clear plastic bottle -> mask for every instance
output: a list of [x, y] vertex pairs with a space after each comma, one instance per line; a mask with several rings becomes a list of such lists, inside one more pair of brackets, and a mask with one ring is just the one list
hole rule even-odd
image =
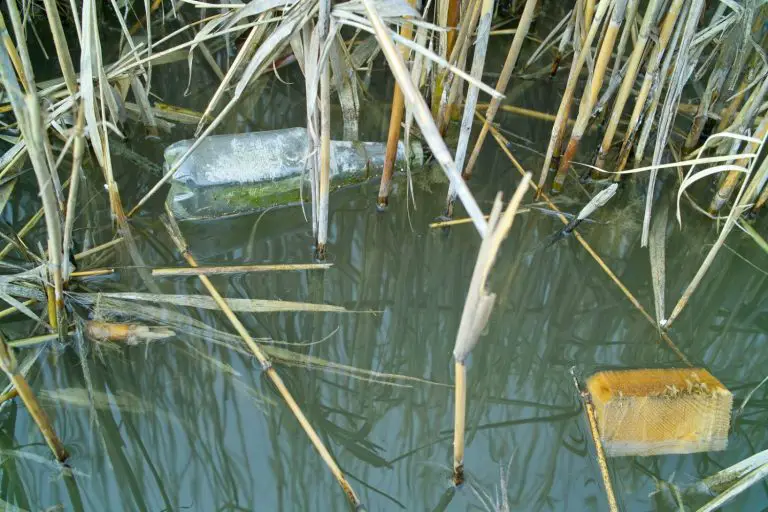
[[[308, 155], [308, 133], [304, 127], [279, 130], [207, 137], [184, 162], [174, 175], [167, 201], [174, 215], [179, 219], [214, 218], [241, 214], [276, 205], [292, 204], [300, 201], [300, 187], [308, 178], [305, 172]], [[386, 148], [384, 143], [368, 142], [331, 141], [331, 182], [337, 186], [365, 181], [381, 171], [383, 167]], [[184, 140], [173, 144], [165, 150], [165, 170], [167, 173], [192, 144], [193, 140]], [[423, 164], [423, 152], [420, 144], [413, 143], [409, 156], [414, 167]], [[404, 144], [399, 142], [396, 167], [402, 169], [405, 164]]]

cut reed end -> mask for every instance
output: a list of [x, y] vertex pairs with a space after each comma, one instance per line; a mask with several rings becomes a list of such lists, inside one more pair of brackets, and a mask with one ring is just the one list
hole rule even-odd
[[726, 447], [733, 399], [732, 394], [717, 379], [704, 369], [647, 369], [601, 372], [593, 375], [586, 384], [596, 409], [599, 433], [608, 456], [679, 454], [722, 450]]

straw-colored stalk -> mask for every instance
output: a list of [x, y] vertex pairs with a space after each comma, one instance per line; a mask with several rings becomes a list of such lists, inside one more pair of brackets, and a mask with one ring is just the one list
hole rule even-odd
[[[485, 63], [495, 2], [491, 0], [483, 0], [480, 17], [478, 23], [472, 63], [471, 76], [481, 82]], [[474, 84], [469, 84], [460, 128], [459, 137], [455, 153], [455, 162], [457, 169], [463, 169], [468, 146], [479, 93], [479, 89]], [[448, 192], [446, 212], [448, 217], [452, 215], [456, 194], [454, 189], [451, 185]]]
[[45, 9], [52, 35], [63, 77], [70, 95], [75, 95], [78, 89], [77, 84], [77, 79], [73, 63], [60, 18], [56, 0], [44, 0]]
[[19, 55], [7, 29], [2, 11], [0, 11], [0, 33], [2, 34], [3, 44], [10, 58], [14, 69], [17, 74], [22, 87], [25, 91], [29, 91], [29, 87]]
[[[665, 51], [678, 19], [684, 0], [673, 0], [662, 24], [657, 44], [653, 48], [647, 63], [644, 79], [639, 92], [635, 100], [635, 104], [629, 122], [622, 145], [616, 171], [620, 171], [625, 168], [637, 129], [650, 92]], [[646, 122], [652, 122], [649, 118]]]
[[595, 166], [604, 167], [606, 155], [610, 148], [626, 103], [629, 98], [637, 76], [646, 45], [650, 38], [660, 1], [656, 0], [649, 0], [635, 46], [628, 62], [627, 70], [614, 103], [613, 108], [604, 136], [600, 145]]
[[[388, 203], [388, 199], [394, 167], [396, 159], [404, 111], [404, 97], [399, 85], [395, 83], [391, 108], [391, 112], [384, 166], [383, 167], [377, 201], [378, 208], [385, 208]], [[412, 39], [413, 35], [413, 26], [409, 23], [405, 23], [401, 30], [401, 36], [408, 39]], [[401, 46], [401, 55], [404, 60], [408, 60], [409, 50], [406, 46]], [[407, 0], [411, 6], [415, 6], [415, 0]]]
[[548, 147], [538, 184], [538, 193], [540, 194], [546, 182], [555, 151], [559, 152], [570, 111], [571, 104], [580, 74], [603, 19], [612, 1], [607, 0], [599, 3], [588, 34], [581, 48], [575, 51], [566, 86], [554, 123]]
[[334, 265], [331, 263], [314, 263], [312, 264], [285, 264], [263, 265], [247, 265], [225, 266], [199, 267], [191, 268], [187, 267], [181, 268], [156, 268], [152, 270], [152, 276], [157, 277], [182, 276], [190, 276], [222, 274], [229, 274], [259, 272], [287, 271], [306, 270], [326, 270]]
[[584, 27], [586, 31], [590, 31], [592, 21], [595, 13], [595, 8], [596, 0], [585, 0], [584, 21]]
[[553, 182], [553, 192], [560, 192], [564, 183], [566, 175], [590, 120], [593, 108], [597, 100], [622, 22], [623, 23], [627, 0], [615, 0], [611, 17], [603, 39], [595, 66], [588, 83], [588, 90], [582, 96], [576, 121], [566, 150], [560, 160], [558, 169]]
[[[446, 27], [448, 31], [447, 34], [446, 55], [450, 55], [453, 50], [457, 35], [456, 33], [457, 27], [460, 17], [460, 0], [448, 0], [448, 7], [446, 23]], [[413, 0], [409, 0], [413, 6], [414, 4]]]
[[[318, 63], [320, 70], [320, 137], [318, 187], [318, 228], [315, 253], [317, 259], [321, 260], [325, 259], [327, 239], [330, 181], [330, 72], [328, 60]], [[320, 5], [318, 25], [319, 39], [323, 44], [329, 36], [330, 14], [330, 0], [320, 0]]]
[[[614, 283], [642, 316], [652, 325], [656, 326], [656, 320], [645, 309], [635, 296], [624, 284], [586, 240], [582, 237], [578, 231], [574, 230], [572, 234], [575, 238], [606, 274]], [[526, 171], [510, 151], [509, 142], [495, 127], [491, 126], [491, 133], [500, 148], [520, 174], [524, 175]], [[692, 368], [692, 363], [676, 345], [667, 332], [662, 331], [660, 334], [662, 339], [681, 361]], [[558, 213], [558, 217], [565, 226], [569, 226], [570, 220], [564, 216], [559, 208], [542, 190], [538, 188], [537, 195], [546, 203], [548, 208]], [[766, 166], [766, 174], [768, 174], [768, 166]], [[537, 185], [532, 186], [537, 189]]]
[[598, 429], [595, 408], [590, 395], [588, 391], [582, 389], [574, 377], [575, 384], [582, 400], [590, 431], [591, 436], [596, 452], [596, 456], [603, 481], [610, 512], [617, 512], [619, 509], [611, 481], [606, 458], [601, 441]]
[[634, 157], [635, 166], [639, 166], [643, 160], [646, 146], [650, 138], [650, 134], [655, 127], [656, 114], [661, 98], [662, 92], [667, 89], [663, 86], [664, 81], [667, 80], [669, 73], [677, 56], [677, 50], [682, 41], [682, 35], [687, 24], [685, 21], [688, 15], [690, 8], [689, 3], [685, 1], [684, 8], [681, 12], [682, 16], [676, 24], [672, 37], [668, 42], [662, 64], [652, 78], [652, 83], [651, 88], [652, 94], [648, 102], [648, 107], [642, 115], [643, 120], [641, 129], [635, 146]]
[[[78, 188], [82, 161], [85, 145], [84, 132], [84, 108], [81, 106], [78, 110], [77, 120], [74, 129], [73, 159], [70, 180], [70, 187], [68, 193], [68, 199], [66, 207], [66, 213], [64, 226], [63, 247], [64, 254], [69, 254], [72, 248], [73, 239], [72, 238], [74, 223], [76, 215], [76, 205], [78, 192]], [[62, 264], [62, 277], [65, 282], [67, 281], [71, 271], [69, 258], [64, 258]]]
[[[672, 131], [684, 85], [690, 70], [689, 66], [698, 59], [698, 54], [691, 50], [692, 43], [700, 17], [705, 7], [705, 0], [694, 0], [688, 3], [688, 14], [685, 22], [679, 25], [684, 26], [675, 63], [674, 70], [667, 80], [668, 84], [665, 100], [660, 114], [658, 123], [653, 125], [656, 129], [656, 141], [652, 161], [653, 166], [661, 164], [662, 157]], [[658, 169], [652, 168], [649, 176], [641, 235], [641, 246], [647, 246], [651, 220], [655, 185]], [[648, 128], [652, 122], [649, 116]]]
[[501, 244], [508, 234], [519, 206], [530, 185], [531, 174], [527, 172], [516, 190], [506, 210], [502, 214], [501, 192], [497, 195], [488, 220], [488, 230], [481, 244], [463, 310], [453, 352], [456, 373], [455, 392], [454, 444], [453, 479], [456, 486], [461, 485], [464, 480], [464, 447], [466, 400], [466, 359], [471, 351], [476, 345], [489, 319], [496, 297], [495, 293], [489, 293], [486, 287], [487, 280]]
[[[521, 47], [529, 31], [534, 15], [536, 6], [538, 0], [527, 0], [517, 27], [515, 34], [495, 88], [499, 93], [504, 94], [519, 56]], [[501, 99], [497, 98], [492, 98], [488, 107], [483, 125], [467, 164], [463, 172], [463, 176], [465, 180], [470, 179], [475, 165], [483, 144], [488, 132], [488, 127], [493, 121], [501, 103]]]
[[[459, 98], [463, 85], [460, 79], [454, 75], [449, 76], [447, 70], [443, 70], [438, 79], [442, 89], [439, 99], [439, 107], [437, 115], [438, 128], [441, 134], [445, 134], [452, 116], [459, 101]], [[460, 69], [464, 70], [469, 49], [471, 45], [471, 36], [475, 31], [480, 16], [483, 0], [470, 0], [471, 6], [469, 15], [463, 17], [455, 45], [448, 61], [455, 64]]]
[[424, 99], [414, 84], [403, 60], [396, 48], [388, 31], [372, 0], [363, 0], [363, 4], [377, 40], [386, 58], [391, 70], [402, 90], [406, 100], [410, 106], [421, 131], [423, 138], [427, 142], [434, 157], [456, 189], [457, 193], [480, 235], [485, 237], [488, 226], [478, 205], [456, 167], [450, 152], [441, 136], [429, 109]]
[[114, 274], [116, 269], [110, 268], [104, 268], [102, 269], [95, 269], [79, 271], [71, 272], [70, 277], [73, 278], [81, 278], [94, 277]]
[[756, 214], [762, 209], [768, 200], [768, 179], [768, 158], [765, 158], [757, 175], [750, 184], [750, 188], [748, 191], [748, 197], [755, 197], [760, 194], [751, 211]]
[[38, 402], [31, 388], [22, 374], [19, 370], [17, 362], [12, 350], [6, 343], [5, 339], [0, 334], [0, 367], [7, 375], [25, 406], [40, 430], [46, 442], [56, 458], [59, 462], [63, 462], [67, 459], [69, 455], [57, 435], [47, 415]]
[[623, 30], [616, 49], [614, 62], [612, 68], [610, 77], [608, 82], [611, 84], [616, 80], [620, 79], [619, 75], [621, 71], [625, 53], [626, 45], [629, 40], [630, 36], [636, 29], [635, 20], [639, 8], [640, 0], [628, 0], [626, 8], [625, 21]]
[[[61, 270], [62, 250], [62, 238], [59, 204], [53, 184], [52, 170], [49, 166], [45, 145], [47, 141], [43, 130], [41, 113], [32, 74], [27, 71], [27, 77], [30, 84], [30, 92], [24, 98], [18, 83], [8, 54], [3, 47], [0, 51], [0, 77], [9, 97], [19, 127], [28, 149], [28, 154], [34, 170], [45, 215], [48, 243], [49, 270], [54, 286], [54, 302], [57, 315], [63, 315], [63, 283]], [[10, 8], [12, 23], [21, 33], [20, 21], [13, 12], [16, 7]], [[51, 319], [51, 324], [60, 326], [64, 323], [54, 315]], [[21, 54], [22, 63], [28, 61], [28, 56], [24, 50]]]
[[709, 117], [710, 109], [720, 95], [721, 90], [730, 73], [737, 48], [734, 39], [743, 37], [735, 28], [721, 45], [718, 57], [709, 76], [704, 92], [700, 99], [696, 113], [683, 146], [686, 151], [690, 151], [697, 147], [706, 122]]
[[[329, 468], [352, 505], [356, 507], [362, 505], [359, 499], [321, 439], [308, 420], [266, 355], [250, 335], [245, 327], [226, 302], [207, 276], [200, 274], [199, 279], [245, 343], [260, 363], [264, 371], [288, 405], [323, 460]], [[190, 251], [174, 219], [168, 210], [167, 222], [166, 226], [173, 241], [190, 267], [198, 267], [197, 263]]]
[[[736, 171], [729, 171], [726, 175], [711, 202], [709, 207], [710, 213], [717, 213], [727, 203], [734, 191], [743, 173]], [[764, 116], [753, 137], [760, 139], [764, 139], [768, 133], [768, 115]], [[749, 142], [742, 152], [746, 153], [754, 153], [759, 151], [759, 144], [755, 142]], [[745, 167], [749, 164], [747, 159], [741, 159], [735, 165]]]

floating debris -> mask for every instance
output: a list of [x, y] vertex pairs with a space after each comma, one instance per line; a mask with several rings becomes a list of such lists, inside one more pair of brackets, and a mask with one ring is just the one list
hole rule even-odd
[[640, 455], [681, 454], [726, 449], [733, 396], [717, 379], [704, 369], [641, 369], [637, 370], [600, 372], [592, 376], [586, 383], [596, 409], [600, 435], [607, 454], [611, 456]]
[[[305, 172], [311, 158], [308, 143], [309, 136], [305, 127], [279, 130], [207, 137], [181, 165], [173, 177], [167, 203], [177, 219], [222, 217], [250, 212], [271, 206], [298, 203]], [[369, 142], [333, 141], [330, 147], [330, 177], [337, 185], [364, 181], [383, 168], [386, 148], [383, 143]], [[178, 160], [192, 147], [194, 141], [185, 140], [169, 146], [164, 153], [166, 170], [174, 169]], [[423, 162], [423, 152], [419, 143], [413, 143], [410, 153], [417, 167]], [[405, 146], [400, 142], [397, 153], [397, 161], [402, 167], [406, 158]]]
[[87, 321], [85, 328], [85, 332], [89, 338], [99, 341], [119, 341], [132, 345], [147, 341], [152, 341], [159, 340], [175, 336], [174, 330], [159, 326], [149, 326], [137, 324], [119, 323], [111, 323], [100, 321]]

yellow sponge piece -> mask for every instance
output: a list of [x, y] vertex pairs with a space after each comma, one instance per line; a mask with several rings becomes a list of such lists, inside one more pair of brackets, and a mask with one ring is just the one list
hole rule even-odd
[[599, 372], [588, 379], [587, 387], [595, 407], [600, 437], [608, 456], [676, 454], [721, 450], [726, 448], [733, 395], [712, 375], [705, 369], [681, 369], [646, 369]]

